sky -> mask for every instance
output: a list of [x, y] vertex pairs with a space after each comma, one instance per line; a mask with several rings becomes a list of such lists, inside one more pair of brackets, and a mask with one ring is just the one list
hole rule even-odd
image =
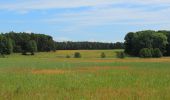
[[54, 40], [59, 41], [89, 41], [110, 42], [115, 42], [119, 41], [123, 42], [125, 36], [128, 32], [132, 32], [144, 30], [170, 30], [170, 0], [0, 0], [0, 32], [7, 32], [11, 31], [20, 32], [31, 32], [47, 34], [53, 36]]

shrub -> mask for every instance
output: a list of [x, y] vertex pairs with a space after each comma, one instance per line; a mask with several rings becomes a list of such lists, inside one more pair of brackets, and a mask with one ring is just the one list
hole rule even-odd
[[72, 58], [68, 55], [66, 55], [66, 58]]
[[126, 56], [124, 52], [116, 52], [116, 53], [117, 58], [121, 58], [122, 59], [126, 57], [124, 56]]
[[148, 48], [143, 48], [142, 50], [141, 48], [139, 55], [140, 53], [140, 57], [145, 58], [151, 58], [152, 56], [152, 50]]
[[101, 53], [101, 58], [106, 58], [106, 56], [104, 52]]
[[74, 57], [77, 58], [81, 58], [81, 54], [79, 52], [75, 52]]
[[163, 55], [159, 48], [157, 48], [153, 49], [153, 51], [152, 56], [156, 58], [159, 58], [163, 56]]

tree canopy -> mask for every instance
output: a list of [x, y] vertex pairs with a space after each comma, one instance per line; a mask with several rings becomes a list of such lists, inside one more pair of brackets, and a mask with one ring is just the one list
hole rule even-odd
[[56, 49], [55, 46], [55, 42], [52, 37], [47, 35], [41, 34], [30, 33], [20, 32], [18, 33], [14, 32], [10, 32], [8, 33], [4, 33], [0, 34], [0, 53], [3, 54], [11, 54], [12, 52], [16, 52], [18, 53], [23, 52], [21, 53], [26, 54], [26, 52], [32, 52], [30, 53], [35, 54], [33, 53], [37, 51], [40, 52], [45, 52], [52, 51]]
[[95, 50], [110, 49], [124, 49], [124, 43], [120, 42], [112, 43], [95, 42], [74, 42], [68, 41], [66, 42], [56, 42], [56, 50]]
[[90, 50], [107, 49], [124, 49], [124, 43], [120, 42], [112, 43], [94, 42], [70, 42], [72, 41], [64, 42], [58, 42], [54, 41], [52, 37], [48, 35], [42, 34], [29, 33], [23, 32], [12, 32], [14, 31], [6, 33], [1, 33], [0, 36], [0, 53], [3, 54], [11, 54], [12, 52], [17, 53], [21, 53], [24, 55], [26, 55], [28, 51], [29, 52], [33, 55], [34, 55], [34, 52], [45, 52], [59, 50]]
[[140, 54], [140, 50], [145, 48], [152, 49], [159, 48], [162, 53], [163, 54], [168, 56], [169, 50], [170, 50], [169, 46], [170, 42], [170, 32], [166, 31], [159, 31], [145, 30], [147, 31], [132, 32], [128, 33], [125, 37], [125, 52], [130, 55], [135, 56], [139, 56]]

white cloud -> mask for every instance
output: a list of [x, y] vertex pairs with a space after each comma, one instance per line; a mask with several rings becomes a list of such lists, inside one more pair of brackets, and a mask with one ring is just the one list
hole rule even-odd
[[[101, 8], [97, 8], [90, 10], [86, 11], [77, 13], [73, 12], [67, 13], [57, 14], [55, 17], [46, 19], [45, 21], [51, 23], [72, 23], [71, 27], [73, 28], [71, 29], [79, 29], [80, 27], [102, 25], [121, 24], [141, 25], [145, 25], [166, 24], [170, 24], [170, 19], [169, 21], [170, 13], [169, 15], [170, 9], [170, 8], [165, 9], [156, 11], [149, 11], [145, 10], [142, 8], [129, 8], [117, 7], [119, 8], [111, 7], [99, 7]], [[70, 27], [69, 30], [71, 30]]]
[[22, 1], [14, 3], [8, 3], [2, 4], [2, 2], [0, 7], [1, 9], [16, 10], [42, 10], [47, 9], [62, 8], [73, 8], [87, 6], [92, 6], [103, 5], [115, 3], [111, 0], [61, 0], [63, 1], [59, 0], [34, 0], [24, 1], [22, 0]]
[[46, 9], [63, 8], [73, 8], [87, 6], [93, 6], [91, 7], [97, 6], [101, 6], [113, 4], [118, 4], [122, 3], [127, 4], [146, 4], [144, 5], [153, 4], [151, 5], [155, 4], [164, 5], [170, 4], [170, 0], [17, 0], [16, 2], [8, 3], [10, 2], [4, 3], [0, 3], [0, 9], [13, 10], [42, 10]]
[[[17, 0], [17, 2], [9, 3], [0, 3], [0, 9], [6, 10], [10, 10], [19, 12], [22, 14], [28, 13], [31, 10], [44, 10], [49, 9], [68, 8], [74, 8], [88, 6], [94, 7], [92, 9], [84, 12], [75, 13], [75, 12], [68, 13], [68, 12], [60, 14], [57, 16], [53, 16], [56, 18], [48, 18], [47, 21], [50, 22], [63, 22], [63, 21], [67, 22], [71, 21], [75, 23], [76, 21], [80, 24], [86, 24], [91, 23], [96, 24], [100, 24], [100, 23], [104, 24], [111, 23], [109, 24], [120, 23], [123, 21], [125, 24], [128, 19], [129, 21], [137, 23], [134, 20], [152, 22], [156, 22], [154, 21], [161, 23], [166, 21], [164, 20], [168, 21], [170, 13], [169, 15], [170, 9], [170, 0], [24, 0], [26, 1], [21, 0]], [[169, 7], [169, 8], [158, 11], [146, 11], [150, 9], [149, 6], [158, 6], [160, 5], [168, 5]], [[132, 8], [124, 7], [124, 5], [145, 5], [142, 8], [138, 7]], [[125, 4], [117, 7], [111, 6], [109, 5], [113, 5], [114, 4]], [[147, 6], [146, 8], [145, 6], [146, 4]], [[51, 15], [46, 14], [49, 16]]]
[[[41, 10], [43, 11], [52, 9], [71, 8], [87, 7], [91, 7], [93, 9], [83, 11], [81, 12], [65, 12], [59, 13], [55, 15], [50, 15], [49, 13], [45, 14], [47, 15], [46, 19], [39, 19], [41, 20], [45, 23], [58, 23], [58, 24], [63, 23], [67, 23], [71, 24], [67, 26], [60, 30], [58, 31], [66, 33], [72, 32], [83, 29], [93, 26], [102, 25], [122, 24], [133, 25], [162, 25], [162, 28], [168, 28], [166, 24], [170, 24], [170, 19], [169, 21], [170, 13], [169, 15], [170, 9], [170, 0], [17, 0], [17, 2], [9, 3], [0, 3], [0, 9], [3, 10], [7, 10], [19, 12], [24, 13], [26, 13], [33, 10]], [[154, 9], [150, 11], [150, 7], [154, 8], [161, 7], [159, 6], [163, 7], [165, 6], [166, 8], [155, 10]], [[64, 38], [62, 39], [60, 40], [64, 40]], [[135, 7], [132, 6], [135, 5]], [[124, 6], [127, 5], [129, 6]], [[139, 7], [137, 6], [140, 5]]]

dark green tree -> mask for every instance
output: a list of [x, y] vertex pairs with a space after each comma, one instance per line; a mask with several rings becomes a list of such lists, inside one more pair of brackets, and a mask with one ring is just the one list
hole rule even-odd
[[134, 33], [128, 33], [125, 38], [125, 53], [126, 53], [133, 56], [139, 56], [140, 54], [140, 50], [144, 48], [159, 48], [163, 54], [166, 53], [167, 49], [166, 51], [167, 48], [166, 47], [168, 44], [168, 40], [167, 36], [163, 33], [155, 31], [148, 30], [146, 31], [141, 31]]
[[7, 49], [6, 54], [11, 54], [13, 52], [13, 48], [12, 39], [8, 38], [6, 41], [6, 49], [7, 47], [6, 51]]
[[52, 37], [47, 35], [41, 34], [30, 33], [22, 32], [18, 32], [20, 33], [14, 32], [13, 31], [8, 33], [2, 34], [1, 35], [7, 38], [10, 38], [12, 40], [13, 50], [13, 51], [19, 53], [17, 52], [22, 52], [24, 55], [26, 51], [27, 53], [27, 49], [28, 41], [33, 40], [36, 42], [38, 51], [40, 52], [51, 51], [55, 51], [56, 47], [55, 46], [55, 42]]
[[13, 47], [11, 39], [6, 37], [2, 35], [0, 35], [0, 51], [1, 55], [3, 55], [7, 54], [7, 55], [12, 53], [13, 49]]
[[105, 50], [112, 49], [124, 49], [124, 43], [119, 42], [115, 43], [109, 43], [95, 42], [85, 42], [87, 41], [83, 42], [74, 42], [69, 41], [65, 42], [56, 42], [55, 44], [56, 50], [102, 50], [107, 49]]
[[132, 55], [135, 55], [135, 44], [134, 46], [135, 42], [135, 33], [132, 32], [128, 33], [125, 37], [125, 44], [124, 42], [125, 46], [125, 53]]
[[166, 46], [166, 52], [163, 54], [166, 56], [170, 56], [170, 31], [162, 30], [157, 32], [162, 33], [164, 33], [164, 36], [165, 34], [168, 39], [166, 40], [168, 40], [168, 44]]
[[34, 40], [30, 40], [28, 43], [27, 48], [29, 49], [27, 51], [31, 53], [31, 55], [34, 55], [35, 52], [37, 52], [37, 45], [35, 41]]
[[152, 57], [152, 53], [151, 49], [147, 48], [144, 48], [140, 50], [140, 57], [145, 58], [151, 58]]
[[153, 52], [152, 56], [156, 58], [159, 58], [163, 56], [161, 50], [159, 48], [155, 48], [154, 50], [153, 48]]
[[4, 38], [1, 34], [0, 36], [0, 54], [3, 55], [6, 53], [4, 52], [6, 48], [5, 45], [3, 37]]
[[155, 48], [159, 48], [163, 54], [166, 53], [166, 47], [168, 44], [168, 40], [167, 36], [162, 33], [158, 32], [157, 32], [154, 34], [153, 34], [152, 38], [153, 36], [152, 40], [153, 42], [152, 43], [152, 47]]

